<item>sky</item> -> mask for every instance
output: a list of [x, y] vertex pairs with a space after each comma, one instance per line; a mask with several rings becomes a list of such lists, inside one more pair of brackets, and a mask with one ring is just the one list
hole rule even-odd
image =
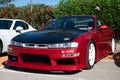
[[[32, 0], [33, 5], [34, 4], [38, 4], [36, 3], [41, 4], [43, 4], [52, 6], [59, 5], [57, 4], [61, 1], [59, 0]], [[15, 0], [11, 3], [15, 4], [15, 6], [19, 7], [28, 5], [29, 3], [30, 5], [30, 0]]]

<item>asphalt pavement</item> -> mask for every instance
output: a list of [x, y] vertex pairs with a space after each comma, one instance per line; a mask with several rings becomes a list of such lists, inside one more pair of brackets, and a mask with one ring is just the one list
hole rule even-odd
[[78, 72], [70, 73], [70, 72], [68, 73], [64, 72], [66, 73], [62, 72], [50, 72], [40, 71], [30, 70], [15, 68], [0, 68], [0, 80], [120, 80], [120, 66], [116, 65], [117, 64], [113, 61], [115, 60], [102, 60], [97, 63], [95, 65], [92, 69], [88, 70], [82, 70]]

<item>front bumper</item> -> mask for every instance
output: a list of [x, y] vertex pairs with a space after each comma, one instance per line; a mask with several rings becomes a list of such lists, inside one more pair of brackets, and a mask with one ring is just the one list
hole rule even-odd
[[[44, 49], [38, 48], [26, 48], [14, 46], [10, 45], [8, 49], [9, 49], [8, 52], [8, 59], [6, 63], [11, 66], [13, 66], [17, 67], [30, 69], [43, 70], [58, 70], [56, 71], [63, 70], [61, 71], [68, 70], [78, 70], [82, 68], [83, 67], [80, 62], [80, 54], [78, 55], [79, 52], [78, 51], [76, 48], [62, 49], [46, 49], [42, 48]], [[77, 55], [73, 56], [74, 55], [63, 56], [63, 54], [76, 54], [77, 52]]]

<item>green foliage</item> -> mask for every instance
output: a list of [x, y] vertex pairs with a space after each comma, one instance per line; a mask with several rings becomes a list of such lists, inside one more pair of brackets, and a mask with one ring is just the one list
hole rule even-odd
[[[96, 15], [96, 16], [101, 18], [105, 22], [109, 24], [110, 23], [112, 24], [114, 29], [118, 31], [120, 31], [120, 0], [61, 0], [58, 6], [57, 7], [53, 7], [47, 6], [43, 4], [39, 4], [33, 5], [33, 9], [31, 13], [31, 8], [30, 4], [26, 6], [20, 7], [15, 7], [14, 4], [9, 4], [10, 5], [9, 6], [5, 8], [6, 7], [0, 7], [0, 13], [0, 17], [3, 18], [15, 18], [22, 19], [26, 21], [32, 25], [37, 29], [40, 29], [40, 26], [43, 24], [47, 24], [50, 19], [51, 21], [51, 18], [62, 16], [69, 15]], [[4, 0], [0, 0], [0, 6], [1, 6], [2, 1], [8, 1], [8, 4], [9, 2], [10, 1], [14, 1], [12, 0]], [[95, 9], [97, 5], [98, 6], [100, 7], [100, 10]]]
[[13, 5], [8, 6], [10, 7], [4, 8], [0, 8], [0, 17], [3, 18], [14, 18], [21, 19], [26, 21], [36, 28], [37, 29], [39, 30], [41, 25], [43, 24], [47, 24], [49, 20], [53, 17], [53, 12], [52, 12], [54, 8], [41, 4], [42, 5], [36, 4], [38, 5], [33, 5], [33, 9], [31, 13], [31, 6], [29, 5], [22, 7], [16, 7]]
[[[61, 1], [56, 9], [55, 9], [54, 13], [56, 17], [68, 15], [97, 15], [95, 16], [99, 17], [107, 23], [109, 24], [110, 22], [113, 26], [113, 28], [120, 31], [120, 0], [61, 0]], [[95, 9], [97, 5], [98, 6], [100, 7], [100, 10], [97, 10]]]

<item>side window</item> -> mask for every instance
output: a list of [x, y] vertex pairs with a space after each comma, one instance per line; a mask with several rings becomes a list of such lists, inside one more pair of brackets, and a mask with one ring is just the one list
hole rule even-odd
[[100, 27], [100, 25], [105, 24], [100, 20], [98, 18], [97, 23], [97, 29], [101, 28]]
[[97, 26], [100, 26], [101, 24], [100, 20], [97, 20]]
[[23, 27], [24, 30], [28, 29], [28, 25], [25, 23], [20, 21], [16, 21], [14, 28], [13, 27], [14, 30], [19, 26]]
[[14, 21], [6, 20], [0, 20], [0, 29], [10, 29], [13, 22]]

